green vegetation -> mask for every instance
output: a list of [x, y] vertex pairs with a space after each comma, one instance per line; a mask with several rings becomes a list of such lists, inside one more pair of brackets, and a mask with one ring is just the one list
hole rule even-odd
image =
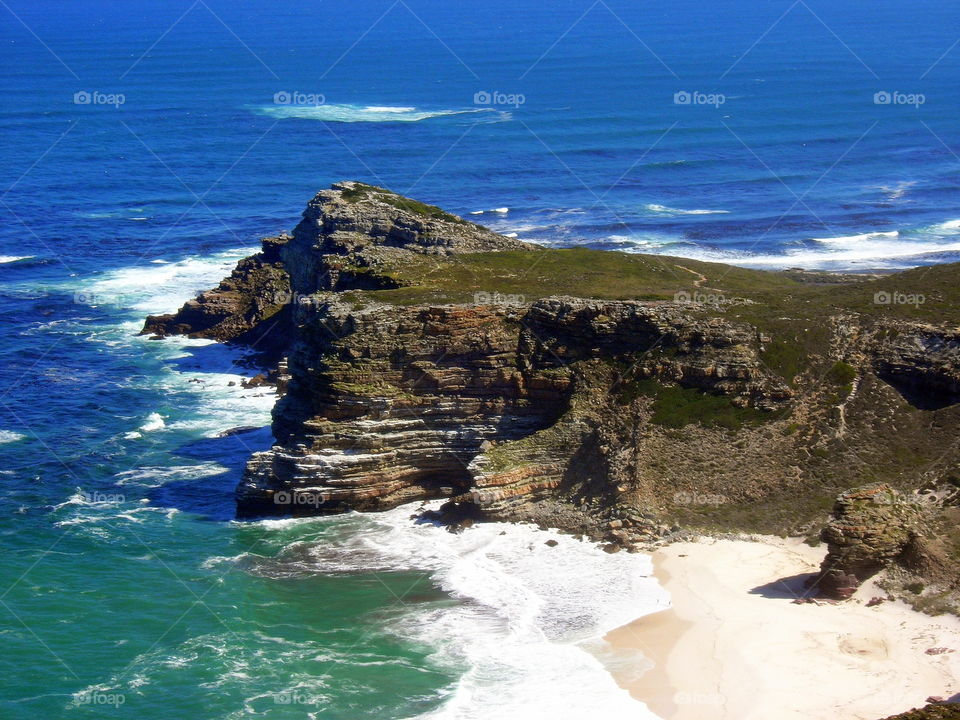
[[849, 387], [857, 377], [857, 370], [852, 365], [838, 360], [829, 371], [826, 376], [827, 380], [836, 385], [843, 387]]
[[693, 424], [717, 428], [738, 429], [746, 425], [755, 425], [772, 419], [769, 413], [751, 408], [739, 408], [727, 397], [677, 385], [664, 385], [653, 379], [642, 379], [624, 383], [618, 396], [618, 402], [625, 404], [640, 396], [654, 398], [651, 422], [664, 427], [677, 429]]
[[[472, 302], [474, 294], [479, 292], [521, 295], [527, 302], [558, 294], [603, 299], [663, 300], [672, 302], [677, 292], [691, 290], [695, 279], [690, 271], [710, 277], [723, 278], [726, 297], [733, 298], [742, 293], [800, 287], [796, 282], [773, 273], [764, 273], [677, 258], [641, 255], [577, 248], [564, 249], [543, 248], [532, 251], [511, 251], [467, 254], [444, 258], [424, 256], [413, 259], [402, 267], [391, 269], [391, 275], [406, 287], [377, 295], [378, 299], [395, 304], [414, 304], [440, 302]], [[720, 311], [714, 306], [703, 306], [705, 311]]]
[[341, 191], [341, 197], [348, 202], [355, 203], [368, 198], [375, 198], [380, 201], [403, 210], [433, 218], [445, 220], [450, 222], [467, 223], [463, 219], [444, 211], [438, 207], [407, 198], [381, 187], [356, 182], [353, 187]]
[[797, 342], [788, 342], [781, 340], [773, 340], [766, 345], [761, 355], [761, 359], [766, 366], [792, 384], [794, 379], [801, 371], [803, 364], [803, 352]]

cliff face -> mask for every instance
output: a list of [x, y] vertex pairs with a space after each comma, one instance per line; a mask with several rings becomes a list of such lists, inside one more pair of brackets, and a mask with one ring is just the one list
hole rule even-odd
[[[869, 483], [885, 482], [905, 493], [956, 478], [960, 345], [952, 309], [960, 305], [953, 266], [895, 276], [900, 288], [917, 287], [933, 300], [921, 314], [869, 302], [886, 278], [849, 276], [823, 283], [811, 277], [759, 272], [674, 258], [540, 248], [489, 231], [428, 205], [361, 183], [340, 183], [314, 197], [291, 236], [265, 241], [264, 252], [241, 263], [232, 276], [173, 315], [149, 319], [144, 331], [189, 334], [279, 346], [287, 355], [290, 383], [274, 412], [275, 447], [252, 458], [237, 492], [238, 515], [312, 514], [389, 508], [415, 499], [450, 498], [450, 507], [470, 516], [539, 521], [629, 548], [685, 527], [814, 533], [838, 493]], [[842, 544], [851, 536], [837, 519], [830, 547], [845, 564], [843, 583], [904, 554], [899, 541], [871, 560], [869, 542]]]
[[238, 493], [238, 508], [243, 515], [387, 508], [406, 501], [445, 496], [472, 503], [490, 517], [521, 517], [529, 502], [547, 497], [563, 483], [571, 459], [563, 455], [535, 454], [504, 473], [492, 469], [486, 451], [553, 426], [569, 411], [573, 394], [592, 391], [593, 383], [570, 368], [579, 362], [605, 363], [612, 383], [616, 365], [635, 365], [630, 373], [721, 394], [743, 407], [774, 408], [792, 395], [788, 387], [763, 367], [759, 359], [759, 336], [751, 328], [717, 319], [691, 317], [675, 305], [555, 298], [517, 306], [373, 306], [357, 310], [329, 295], [318, 305], [300, 308], [298, 340], [288, 357], [292, 381], [276, 410], [274, 428], [279, 446], [254, 458]]

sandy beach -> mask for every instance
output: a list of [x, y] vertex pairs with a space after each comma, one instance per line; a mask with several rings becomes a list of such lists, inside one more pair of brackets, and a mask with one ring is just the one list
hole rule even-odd
[[[851, 600], [840, 604], [794, 604], [796, 598], [805, 595], [804, 581], [818, 568], [826, 547], [812, 548], [797, 540], [766, 537], [756, 541], [706, 540], [671, 545], [654, 553], [656, 575], [672, 596], [672, 608], [640, 619], [609, 634], [606, 639], [617, 653], [639, 651], [654, 666], [645, 672], [613, 670], [618, 682], [665, 720], [828, 720], [875, 720], [922, 705], [931, 694], [948, 697], [960, 691], [960, 619], [950, 616], [929, 617], [898, 601], [867, 607], [870, 597], [886, 595], [872, 583], [865, 584]], [[930, 648], [947, 648], [956, 652], [926, 653]]]

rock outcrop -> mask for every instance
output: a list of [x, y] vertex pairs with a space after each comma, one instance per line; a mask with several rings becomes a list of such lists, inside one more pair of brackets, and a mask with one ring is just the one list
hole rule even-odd
[[886, 720], [960, 720], [960, 703], [954, 702], [939, 704], [929, 704], [922, 708], [916, 709], [886, 718]]
[[293, 380], [275, 412], [274, 429], [279, 446], [253, 458], [237, 494], [240, 514], [336, 512], [346, 509], [384, 509], [402, 502], [445, 496], [471, 502], [493, 517], [519, 517], [519, 509], [560, 487], [572, 459], [562, 453], [547, 460], [543, 454], [505, 472], [495, 472], [483, 456], [484, 449], [529, 436], [553, 425], [568, 408], [574, 391], [590, 389], [569, 367], [586, 358], [637, 365], [630, 373], [726, 395], [741, 405], [774, 406], [791, 396], [789, 388], [761, 365], [755, 331], [722, 320], [690, 318], [676, 305], [555, 298], [518, 306], [377, 306], [355, 309], [327, 294], [322, 304], [299, 309], [299, 341], [293, 346], [288, 363]]
[[879, 484], [846, 492], [837, 499], [831, 520], [821, 534], [821, 539], [829, 545], [816, 585], [824, 595], [838, 599], [848, 599], [862, 582], [904, 556], [918, 537], [923, 517], [922, 509], [915, 499], [905, 497], [889, 485]]
[[956, 403], [960, 398], [960, 331], [933, 326], [926, 324], [900, 322], [892, 323], [880, 332], [875, 355], [875, 364], [878, 374], [893, 385], [913, 404], [924, 409], [937, 409]]
[[274, 356], [280, 355], [292, 330], [290, 308], [291, 291], [289, 277], [281, 257], [281, 251], [289, 240], [289, 236], [282, 235], [263, 239], [261, 252], [240, 261], [232, 273], [213, 290], [207, 291], [187, 302], [177, 313], [147, 317], [142, 333], [160, 337], [175, 335], [212, 339], [222, 342], [237, 342]]
[[[144, 330], [159, 335], [179, 333], [271, 347], [284, 356], [285, 393], [273, 412], [274, 447], [251, 458], [236, 495], [241, 517], [384, 509], [417, 499], [446, 498], [445, 517], [533, 520], [627, 548], [674, 534], [685, 525], [800, 533], [821, 522], [823, 501], [869, 480], [908, 490], [956, 485], [955, 429], [960, 420], [957, 325], [941, 311], [925, 310], [923, 321], [869, 302], [880, 282], [876, 277], [818, 278], [744, 270], [683, 259], [543, 248], [505, 237], [436, 208], [369, 185], [347, 181], [315, 195], [291, 235], [265, 240], [263, 252], [240, 263], [230, 278], [170, 316], [150, 317]], [[855, 493], [844, 497], [825, 536], [832, 552], [820, 585], [838, 596], [901, 555], [922, 557], [911, 540], [909, 508], [881, 505]], [[942, 299], [958, 285], [948, 266], [916, 276]], [[945, 544], [937, 558], [954, 552]]]

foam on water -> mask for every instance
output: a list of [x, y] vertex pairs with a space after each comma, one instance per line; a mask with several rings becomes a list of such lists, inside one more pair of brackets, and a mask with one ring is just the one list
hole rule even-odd
[[163, 429], [166, 424], [163, 417], [158, 413], [155, 412], [150, 414], [139, 428], [140, 431], [147, 432]]
[[5, 264], [14, 263], [34, 258], [35, 256], [30, 255], [26, 256], [16, 256], [0, 255], [0, 264]]
[[[356, 515], [339, 522], [362, 525], [347, 528], [335, 540], [325, 536], [319, 543], [298, 539], [286, 545], [276, 558], [237, 557], [230, 560], [251, 571], [271, 577], [289, 577], [306, 572], [344, 573], [424, 570], [435, 584], [459, 603], [409, 603], [387, 628], [414, 644], [430, 646], [434, 662], [460, 672], [460, 680], [443, 692], [444, 702], [438, 709], [418, 717], [422, 720], [522, 719], [539, 718], [554, 720], [595, 716], [603, 713], [628, 712], [635, 718], [657, 717], [618, 686], [604, 666], [588, 648], [595, 647], [606, 633], [643, 615], [669, 607], [668, 594], [654, 581], [649, 557], [641, 554], [608, 554], [592, 543], [529, 525], [485, 522], [456, 535], [429, 524], [415, 524], [410, 518], [416, 506], [405, 506], [384, 513]], [[306, 523], [317, 523], [317, 519], [265, 521], [263, 525], [287, 533]]]
[[13, 443], [25, 439], [27, 435], [7, 430], [0, 430], [0, 444]]
[[846, 236], [822, 238], [813, 238], [814, 242], [822, 243], [826, 245], [840, 246], [841, 247], [861, 243], [862, 241], [875, 240], [886, 238], [896, 238], [900, 235], [899, 231], [885, 231], [883, 232], [872, 232]]
[[643, 207], [649, 211], [654, 213], [672, 215], [702, 215], [725, 214], [729, 214], [729, 211], [725, 210], [697, 209], [682, 209], [674, 208], [658, 204], [648, 204]]
[[452, 109], [446, 110], [425, 110], [410, 106], [366, 106], [346, 104], [323, 104], [321, 105], [277, 105], [259, 106], [253, 109], [256, 113], [280, 119], [294, 118], [345, 123], [368, 122], [416, 122], [436, 118], [483, 113], [486, 114], [498, 112], [489, 108]]
[[73, 289], [81, 302], [89, 299], [91, 304], [110, 304], [120, 307], [141, 322], [144, 315], [173, 311], [200, 292], [216, 286], [222, 278], [229, 274], [239, 260], [256, 252], [258, 248], [248, 248], [229, 249], [209, 256], [191, 256], [175, 262], [148, 262], [114, 270], [77, 284]]

